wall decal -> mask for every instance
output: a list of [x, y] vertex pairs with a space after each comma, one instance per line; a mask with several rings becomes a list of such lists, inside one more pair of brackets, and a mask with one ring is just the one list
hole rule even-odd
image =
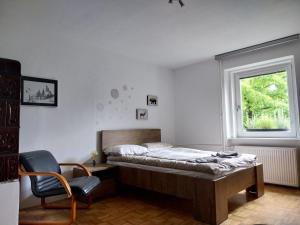
[[146, 109], [136, 109], [136, 119], [139, 120], [148, 120], [148, 110]]
[[117, 99], [119, 97], [119, 93], [118, 89], [112, 89], [111, 92], [111, 97], [115, 99]]
[[95, 103], [95, 108], [96, 118], [95, 123], [98, 127], [104, 121], [111, 121], [115, 120], [117, 121], [132, 120], [132, 114], [135, 109], [132, 101], [134, 98], [134, 87], [130, 85], [126, 84], [121, 84], [121, 86], [110, 87], [105, 93], [104, 95], [102, 94], [103, 99], [98, 99]]
[[158, 97], [153, 95], [147, 95], [147, 105], [152, 106], [157, 106], [158, 104]]
[[96, 106], [97, 110], [99, 111], [103, 111], [104, 109], [104, 105], [102, 103], [98, 103]]

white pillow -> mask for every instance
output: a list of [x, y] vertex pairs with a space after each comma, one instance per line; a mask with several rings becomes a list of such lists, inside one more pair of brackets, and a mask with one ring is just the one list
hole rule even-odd
[[107, 155], [119, 156], [126, 155], [142, 155], [148, 152], [148, 149], [145, 147], [138, 145], [115, 145], [117, 146], [112, 146], [105, 149], [104, 148], [104, 153]]
[[159, 142], [154, 142], [150, 143], [143, 143], [142, 146], [144, 146], [148, 148], [149, 150], [158, 149], [165, 148], [169, 148], [173, 147], [171, 144]]

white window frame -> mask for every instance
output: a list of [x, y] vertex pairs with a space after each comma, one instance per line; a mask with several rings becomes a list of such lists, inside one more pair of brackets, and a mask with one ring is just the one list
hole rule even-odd
[[[224, 70], [224, 112], [226, 132], [227, 139], [242, 138], [288, 138], [299, 139], [299, 118], [297, 93], [296, 76], [294, 62], [294, 56], [287, 56], [279, 58], [265, 61], [227, 69]], [[240, 79], [247, 77], [257, 76], [257, 74], [267, 74], [276, 72], [286, 70], [287, 72], [288, 91], [289, 101], [289, 109], [290, 113], [291, 129], [287, 131], [262, 131], [256, 132], [252, 131], [248, 132], [243, 129], [242, 116], [241, 102]]]

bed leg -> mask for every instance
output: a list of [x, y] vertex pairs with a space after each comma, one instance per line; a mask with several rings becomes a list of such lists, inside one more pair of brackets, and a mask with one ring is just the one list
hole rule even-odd
[[263, 194], [264, 196], [264, 188], [263, 171], [263, 166], [264, 165], [260, 164], [256, 166], [255, 167], [255, 183], [256, 181], [255, 185], [252, 186], [246, 189], [247, 193], [248, 192], [254, 193], [257, 198], [262, 196]]
[[224, 194], [224, 190], [225, 186], [223, 180], [219, 180], [217, 181], [213, 181], [208, 184], [204, 185], [199, 182], [198, 181], [197, 186], [195, 189], [195, 193], [193, 201], [193, 211], [195, 219], [205, 223], [213, 225], [217, 225], [223, 222], [228, 218], [228, 202], [226, 194]]

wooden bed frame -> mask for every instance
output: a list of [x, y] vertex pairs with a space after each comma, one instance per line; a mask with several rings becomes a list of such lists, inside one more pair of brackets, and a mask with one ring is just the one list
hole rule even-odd
[[[210, 178], [203, 176], [196, 177], [171, 173], [172, 172], [159, 172], [146, 169], [140, 169], [123, 166], [119, 166], [118, 173], [118, 180], [120, 184], [131, 185], [137, 187], [168, 194], [187, 199], [193, 200], [193, 211], [194, 217], [202, 222], [214, 225], [220, 224], [228, 218], [228, 198], [245, 189], [249, 192], [255, 194], [256, 198], [262, 196], [264, 192], [263, 169], [262, 164], [257, 164], [256, 166], [249, 168], [237, 171], [225, 176], [217, 178]], [[141, 144], [147, 142], [161, 142], [161, 133], [160, 129], [134, 129], [132, 130], [106, 130], [99, 132], [99, 136], [101, 155], [101, 161], [105, 162], [106, 158], [102, 150], [110, 146], [122, 144]]]

